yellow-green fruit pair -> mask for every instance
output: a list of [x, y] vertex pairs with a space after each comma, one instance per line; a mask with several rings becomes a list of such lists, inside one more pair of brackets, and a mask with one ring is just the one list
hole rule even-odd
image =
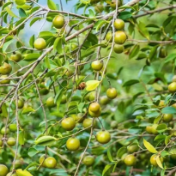
[[66, 143], [67, 149], [71, 151], [75, 151], [79, 149], [80, 145], [80, 143], [79, 139], [75, 138], [71, 137], [73, 138], [69, 138]]
[[99, 131], [98, 133], [97, 131], [96, 137], [97, 141], [102, 144], [106, 144], [107, 143], [111, 140], [111, 136], [109, 132], [107, 131]]
[[55, 158], [53, 157], [46, 157], [45, 159], [45, 156], [41, 156], [39, 160], [40, 165], [44, 167], [51, 168], [55, 168], [57, 164], [57, 162]]
[[88, 110], [89, 114], [93, 117], [97, 117], [100, 116], [101, 112], [101, 108], [99, 104], [100, 103], [95, 102], [93, 103], [91, 103]]

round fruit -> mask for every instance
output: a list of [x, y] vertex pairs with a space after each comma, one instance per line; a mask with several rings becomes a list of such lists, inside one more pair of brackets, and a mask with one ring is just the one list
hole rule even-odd
[[63, 119], [61, 124], [64, 129], [69, 131], [73, 130], [76, 124], [76, 123], [73, 117], [69, 117], [64, 119]]
[[91, 103], [89, 107], [89, 110], [93, 112], [97, 112], [100, 111], [100, 107], [99, 103], [95, 102], [93, 103]]
[[1, 74], [5, 75], [10, 73], [12, 70], [12, 66], [9, 64], [5, 62], [4, 62], [2, 66], [0, 66], [0, 74]]
[[99, 117], [101, 113], [101, 110], [100, 110], [96, 112], [89, 111], [91, 110], [89, 109], [88, 108], [89, 115], [93, 117]]
[[169, 152], [171, 154], [170, 157], [175, 160], [176, 160], [176, 148], [172, 148]]
[[[91, 127], [93, 123], [93, 119], [91, 118], [86, 118], [83, 122], [83, 127], [86, 128]], [[94, 127], [96, 125], [96, 121], [94, 119]]]
[[55, 106], [54, 99], [53, 97], [49, 97], [46, 102], [47, 107], [54, 107]]
[[123, 30], [125, 25], [124, 21], [120, 19], [116, 19], [114, 23], [114, 25], [115, 29], [119, 30]]
[[45, 82], [42, 82], [39, 86], [39, 90], [41, 95], [45, 95], [49, 93], [49, 89], [46, 87]]
[[64, 94], [61, 98], [61, 104], [67, 103], [66, 102], [67, 100], [67, 96], [65, 95]]
[[115, 34], [114, 39], [116, 44], [121, 44], [125, 43], [125, 42], [127, 38], [127, 37], [125, 33], [125, 32], [122, 31], [119, 31], [115, 32]]
[[73, 151], [75, 151], [79, 149], [80, 145], [80, 141], [76, 138], [69, 138], [66, 143], [67, 149]]
[[11, 132], [16, 132], [17, 130], [17, 125], [15, 124], [11, 124], [10, 123], [9, 128]]
[[103, 67], [103, 62], [98, 60], [94, 61], [93, 61], [91, 65], [91, 68], [96, 71], [100, 71]]
[[83, 164], [85, 164], [87, 166], [92, 166], [94, 164], [95, 158], [92, 156], [85, 156], [83, 159]]
[[11, 137], [7, 140], [7, 144], [10, 146], [14, 146], [16, 143], [16, 142], [15, 138]]
[[176, 92], [176, 82], [171, 82], [173, 83], [169, 84], [168, 89], [170, 92]]
[[163, 119], [164, 122], [169, 122], [173, 119], [173, 115], [171, 114], [164, 114]]
[[111, 42], [112, 40], [112, 38], [113, 36], [111, 31], [109, 31], [106, 35], [106, 41]]
[[42, 50], [47, 47], [45, 46], [47, 45], [45, 40], [43, 38], [40, 38], [36, 39], [34, 43], [34, 47], [39, 50]]
[[18, 61], [22, 60], [22, 56], [21, 53], [17, 52], [15, 52], [10, 56], [10, 60], [14, 61], [15, 62], [20, 62]]
[[10, 83], [10, 79], [5, 79], [9, 76], [5, 75], [1, 75], [3, 76], [0, 76], [0, 84], [9, 84]]
[[113, 120], [115, 121], [112, 121], [110, 125], [112, 127], [110, 128], [114, 128], [113, 129], [117, 127], [118, 124], [117, 121]]
[[137, 151], [138, 151], [139, 148], [137, 144], [133, 144], [128, 146], [127, 145], [127, 149], [128, 153], [133, 153]]
[[107, 143], [111, 140], [111, 136], [109, 132], [107, 131], [99, 131], [98, 133], [97, 131], [96, 137], [97, 141], [102, 144], [106, 144]]
[[45, 155], [43, 155], [39, 158], [39, 162], [40, 166], [46, 167], [45, 162], [46, 159]]
[[24, 101], [21, 97], [19, 100], [18, 98], [18, 108], [21, 109], [22, 109], [24, 105]]
[[111, 99], [113, 99], [117, 97], [117, 90], [114, 88], [109, 88], [106, 92], [107, 97]]
[[[155, 166], [159, 166], [158, 165], [156, 161], [156, 159], [157, 155], [155, 154], [154, 154], [150, 157], [150, 161], [151, 165]], [[163, 158], [160, 157], [161, 162], [163, 162]]]
[[159, 105], [157, 106], [162, 107], [166, 106], [165, 105], [165, 101], [164, 100], [160, 100]]
[[6, 175], [8, 176], [17, 176], [17, 174], [11, 172]]
[[123, 45], [115, 44], [113, 50], [114, 48], [114, 52], [119, 53], [117, 54], [123, 53], [124, 49], [124, 46]]
[[55, 168], [57, 164], [57, 162], [55, 158], [51, 157], [47, 157], [44, 162], [46, 167], [49, 168]]
[[105, 7], [101, 4], [98, 4], [94, 7], [96, 12], [99, 13], [103, 12], [104, 8]]
[[24, 161], [21, 157], [19, 160], [18, 158], [15, 162], [15, 168], [23, 167], [21, 166], [24, 165]]
[[91, 93], [87, 94], [86, 98], [88, 99], [86, 100], [93, 101], [94, 101], [96, 96], [96, 92], [92, 91], [94, 92], [89, 92]]
[[101, 105], [105, 105], [109, 103], [110, 99], [106, 96], [102, 96], [101, 98], [100, 96], [100, 103]]
[[146, 127], [146, 131], [151, 134], [157, 134], [158, 133], [157, 130], [156, 130], [158, 125], [157, 124], [153, 124], [155, 125], [149, 126]]
[[57, 28], [58, 29], [62, 28], [64, 26], [65, 22], [64, 17], [60, 15], [59, 15], [55, 16], [55, 18], [53, 20], [53, 26]]
[[124, 163], [128, 166], [134, 166], [136, 162], [136, 159], [134, 155], [127, 155], [124, 159]]
[[162, 47], [160, 50], [159, 55], [159, 57], [164, 58], [167, 56], [167, 52], [166, 48]]
[[[4, 136], [5, 132], [5, 128], [4, 126], [1, 130], [1, 134], [3, 134]], [[9, 129], [7, 128], [6, 130], [6, 134], [8, 134], [9, 133]]]
[[6, 166], [2, 164], [0, 164], [0, 176], [6, 176], [8, 172], [8, 170], [7, 166]]

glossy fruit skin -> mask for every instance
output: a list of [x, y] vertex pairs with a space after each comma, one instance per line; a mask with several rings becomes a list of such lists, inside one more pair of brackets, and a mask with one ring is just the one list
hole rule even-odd
[[113, 49], [115, 53], [120, 54], [121, 52], [122, 54], [124, 50], [124, 46], [123, 45], [115, 44]]
[[7, 166], [6, 166], [2, 164], [0, 164], [0, 176], [6, 176], [8, 172], [8, 170]]
[[100, 111], [100, 107], [99, 103], [95, 102], [93, 103], [91, 103], [89, 107], [89, 110], [93, 112], [97, 112]]
[[96, 112], [89, 111], [91, 110], [89, 109], [88, 108], [88, 112], [90, 116], [95, 117], [99, 117], [101, 113], [101, 110], [100, 110]]
[[[93, 122], [93, 119], [91, 118], [87, 118], [85, 119], [84, 119], [83, 123], [83, 127], [86, 128], [91, 127]], [[94, 127], [96, 125], [96, 121], [94, 119], [94, 125], [93, 123]]]
[[164, 122], [168, 122], [172, 121], [173, 117], [173, 115], [171, 114], [164, 114], [163, 116], [163, 120]]
[[60, 29], [64, 26], [65, 22], [64, 17], [60, 15], [59, 15], [55, 16], [55, 18], [53, 20], [53, 26], [58, 29]]
[[[150, 161], [151, 165], [155, 166], [159, 166], [158, 165], [156, 161], [156, 159], [157, 155], [155, 154], [154, 154], [150, 157]], [[163, 162], [163, 158], [161, 156], [160, 158], [161, 162]]]
[[18, 98], [18, 108], [21, 109], [24, 107], [24, 101], [21, 97], [19, 100]]
[[10, 124], [9, 126], [9, 130], [12, 132], [16, 132], [17, 130], [17, 125], [15, 124]]
[[101, 105], [105, 105], [109, 103], [110, 99], [106, 96], [102, 96], [101, 98], [100, 96], [100, 103]]
[[79, 149], [80, 145], [80, 141], [76, 138], [69, 138], [66, 143], [67, 149], [71, 151], [75, 151]]
[[47, 44], [46, 43], [45, 39], [41, 38], [37, 38], [39, 39], [36, 39], [34, 43], [34, 47], [38, 50], [42, 50], [45, 49]]
[[124, 21], [120, 19], [116, 19], [114, 23], [114, 25], [115, 29], [119, 30], [123, 30], [125, 25]]
[[15, 138], [11, 137], [7, 140], [7, 144], [10, 146], [14, 146], [16, 143], [16, 142]]
[[103, 67], [103, 62], [98, 60], [94, 61], [93, 61], [91, 65], [91, 68], [96, 71], [100, 71]]
[[11, 171], [10, 173], [7, 174], [7, 176], [17, 176], [17, 174], [13, 173], [13, 175]]
[[69, 131], [73, 130], [76, 124], [76, 123], [73, 117], [70, 117], [63, 119], [61, 124], [64, 129], [68, 131]]
[[5, 75], [10, 73], [12, 70], [12, 66], [9, 64], [5, 62], [4, 62], [2, 66], [0, 66], [0, 74], [1, 74]]
[[92, 166], [94, 164], [95, 160], [96, 159], [92, 156], [85, 156], [83, 159], [83, 164], [85, 164], [87, 166]]
[[49, 107], [54, 107], [55, 106], [54, 99], [53, 97], [49, 97], [46, 102], [46, 106]]
[[21, 53], [17, 52], [15, 52], [10, 56], [10, 60], [14, 61], [15, 62], [20, 62], [18, 61], [22, 60], [22, 56]]
[[46, 167], [45, 162], [46, 158], [45, 155], [42, 155], [39, 159], [39, 163], [41, 166]]
[[107, 143], [111, 140], [111, 136], [109, 132], [107, 131], [99, 131], [98, 133], [97, 131], [96, 137], [97, 141], [102, 144], [106, 144]]
[[10, 83], [10, 79], [5, 79], [9, 76], [5, 75], [1, 75], [3, 76], [0, 76], [0, 79], [3, 79], [1, 80], [0, 81], [0, 84], [9, 84]]
[[106, 92], [107, 97], [111, 99], [113, 99], [117, 97], [117, 90], [114, 88], [109, 88]]
[[57, 162], [55, 158], [51, 157], [47, 157], [44, 162], [46, 167], [49, 168], [55, 168], [57, 164]]
[[124, 161], [125, 165], [130, 166], [134, 166], [136, 162], [136, 159], [134, 155], [127, 155], [124, 159]]
[[105, 41], [112, 42], [113, 35], [111, 31], [109, 31], [106, 35], [105, 39], [107, 40]]
[[176, 82], [172, 82], [172, 83], [168, 85], [168, 90], [171, 92], [176, 92]]
[[137, 151], [138, 151], [139, 148], [137, 144], [133, 144], [128, 146], [127, 145], [127, 149], [128, 153], [133, 153]]
[[[5, 132], [5, 128], [4, 126], [1, 130], [1, 134], [3, 134], [4, 136]], [[8, 134], [9, 133], [9, 129], [7, 128], [6, 130], [6, 134]]]
[[125, 42], [127, 38], [126, 34], [124, 34], [126, 33], [122, 31], [119, 31], [115, 32], [114, 40], [116, 44], [121, 44], [125, 43]]

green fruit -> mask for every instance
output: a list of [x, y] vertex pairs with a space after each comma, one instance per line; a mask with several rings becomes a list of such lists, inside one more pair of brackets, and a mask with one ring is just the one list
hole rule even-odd
[[0, 74], [1, 74], [5, 75], [10, 73], [12, 70], [12, 66], [9, 64], [5, 62], [4, 62], [2, 66], [0, 66]]
[[96, 134], [96, 138], [99, 143], [104, 144], [108, 143], [111, 139], [111, 136], [109, 132], [107, 131], [100, 131]]
[[85, 164], [87, 166], [92, 166], [94, 164], [95, 160], [96, 159], [92, 156], [85, 156], [83, 159], [83, 164]]
[[166, 48], [162, 47], [161, 46], [159, 53], [159, 57], [164, 58], [167, 56], [167, 52]]
[[23, 159], [21, 158], [22, 159], [17, 159], [15, 162], [15, 168], [17, 168], [21, 167], [24, 163]]
[[106, 41], [111, 42], [112, 42], [113, 35], [111, 31], [109, 31], [106, 35]]
[[46, 167], [45, 163], [46, 157], [45, 156], [47, 155], [43, 155], [39, 158], [39, 162], [40, 166], [45, 167]]
[[92, 102], [89, 106], [89, 110], [93, 112], [99, 112], [101, 108], [99, 104], [100, 103], [95, 102], [93, 104]]
[[62, 28], [64, 26], [65, 22], [64, 17], [62, 15], [58, 15], [54, 17], [56, 18], [53, 19], [53, 26], [57, 28], [58, 29]]
[[119, 31], [115, 32], [114, 40], [116, 44], [121, 44], [125, 43], [125, 42], [127, 38], [126, 34], [124, 34], [126, 33], [122, 31]]
[[172, 83], [168, 85], [168, 90], [171, 92], [176, 92], [176, 82], [172, 82]]
[[10, 146], [14, 146], [16, 143], [16, 142], [15, 138], [11, 137], [7, 140], [7, 144]]
[[71, 151], [75, 151], [79, 149], [80, 145], [80, 141], [76, 138], [69, 138], [66, 143], [67, 149]]
[[10, 83], [10, 79], [5, 79], [9, 76], [5, 75], [1, 75], [3, 76], [0, 76], [0, 84], [9, 84]]
[[117, 97], [117, 90], [114, 88], [109, 88], [106, 92], [107, 97], [111, 99], [113, 99]]
[[[5, 132], [5, 128], [4, 126], [1, 130], [1, 134], [3, 134], [4, 136]], [[7, 128], [6, 130], [6, 134], [8, 134], [9, 133], [9, 129]]]
[[89, 109], [88, 108], [89, 115], [93, 117], [99, 117], [101, 113], [101, 110], [100, 110], [96, 112], [89, 111], [91, 110]]
[[70, 117], [63, 119], [61, 124], [64, 129], [68, 131], [69, 131], [73, 130], [76, 124], [76, 123], [73, 117]]
[[55, 158], [51, 157], [47, 157], [44, 162], [45, 164], [44, 163], [45, 167], [50, 168], [55, 168], [57, 164], [57, 162]]
[[123, 53], [124, 49], [124, 46], [123, 45], [115, 44], [113, 50], [114, 48], [114, 52], [119, 53], [117, 54]]
[[116, 128], [118, 124], [117, 121], [112, 121], [110, 125], [112, 129], [113, 127], [113, 129]]
[[93, 61], [91, 65], [91, 68], [96, 71], [100, 71], [103, 67], [103, 62], [98, 60], [94, 61]]
[[139, 148], [137, 144], [134, 144], [127, 146], [127, 149], [128, 153], [132, 153], [137, 152]]
[[55, 106], [54, 99], [53, 97], [49, 97], [46, 102], [46, 106], [49, 107], [54, 107]]
[[21, 53], [17, 52], [15, 52], [10, 56], [10, 60], [14, 61], [15, 62], [20, 62], [18, 61], [22, 60], [22, 56]]
[[0, 176], [6, 176], [8, 172], [8, 170], [7, 166], [6, 166], [2, 164], [0, 164]]
[[163, 116], [163, 120], [164, 122], [168, 122], [172, 121], [173, 117], [173, 115], [171, 114], [164, 114]]
[[100, 96], [100, 103], [101, 105], [105, 105], [109, 103], [110, 99], [106, 96], [102, 96], [101, 98]]
[[116, 19], [114, 23], [114, 25], [115, 29], [119, 30], [123, 30], [125, 25], [124, 21], [120, 19]]
[[45, 82], [42, 82], [39, 86], [39, 90], [41, 95], [47, 95], [49, 93], [49, 89], [45, 86]]
[[15, 124], [11, 124], [10, 123], [9, 128], [11, 132], [16, 132], [17, 130], [17, 125]]
[[91, 118], [87, 118], [85, 119], [84, 119], [83, 123], [83, 127], [86, 128], [93, 126], [92, 125], [92, 123], [94, 127], [96, 125], [96, 121], [94, 119], [94, 124], [93, 124], [93, 119]]
[[99, 13], [103, 12], [104, 8], [105, 7], [101, 4], [97, 4], [97, 6], [96, 4], [94, 8], [97, 13]]
[[87, 93], [86, 100], [90, 101], [94, 101], [96, 96], [96, 92], [94, 90], [92, 93], [91, 91], [88, 95]]
[[22, 109], [24, 105], [24, 101], [21, 97], [19, 100], [18, 98], [18, 108], [21, 109]]
[[39, 39], [36, 39], [34, 43], [34, 47], [38, 50], [42, 50], [45, 49], [47, 44], [46, 43], [45, 39], [41, 38], [37, 38]]
[[125, 155], [124, 162], [127, 166], [134, 166], [136, 162], [136, 159], [134, 155], [127, 155], [126, 157]]

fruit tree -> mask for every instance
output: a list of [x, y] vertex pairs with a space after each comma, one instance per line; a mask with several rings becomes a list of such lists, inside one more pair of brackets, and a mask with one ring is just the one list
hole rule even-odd
[[175, 47], [176, 41], [176, 0], [0, 0], [0, 176], [130, 176], [172, 176], [176, 175], [176, 76], [176, 51]]

